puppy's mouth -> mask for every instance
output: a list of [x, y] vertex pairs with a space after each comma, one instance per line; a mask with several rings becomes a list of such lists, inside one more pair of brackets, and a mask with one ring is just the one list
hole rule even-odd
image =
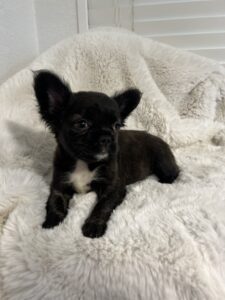
[[108, 158], [108, 151], [107, 147], [103, 147], [105, 146], [101, 147], [101, 149], [99, 153], [95, 155], [96, 159], [99, 160], [103, 160], [107, 158]]
[[108, 146], [102, 146], [100, 150], [100, 153], [108, 153]]

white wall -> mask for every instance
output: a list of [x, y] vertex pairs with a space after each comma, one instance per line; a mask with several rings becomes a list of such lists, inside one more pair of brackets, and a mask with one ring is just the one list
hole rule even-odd
[[39, 51], [40, 53], [42, 52], [59, 41], [77, 32], [78, 30], [77, 17], [76, 0], [33, 0], [35, 9], [36, 21]]
[[34, 15], [33, 4], [31, 0], [0, 0], [0, 82], [4, 81], [8, 77], [25, 65], [31, 61], [37, 54], [38, 50], [35, 25], [34, 20]]
[[[77, 15], [77, 7], [79, 0], [0, 0], [0, 84], [9, 77], [32, 61], [37, 55], [64, 38], [69, 36], [78, 32], [79, 26]], [[84, 4], [85, 0], [81, 1], [81, 6]]]

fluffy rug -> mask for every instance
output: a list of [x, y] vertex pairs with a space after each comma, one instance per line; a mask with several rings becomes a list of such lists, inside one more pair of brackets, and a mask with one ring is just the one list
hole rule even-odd
[[[11, 78], [0, 87], [0, 213], [1, 218], [0, 259], [1, 299], [6, 300], [148, 300], [225, 300], [225, 112], [225, 71], [218, 63], [156, 42], [125, 31], [101, 29], [73, 37], [55, 46], [42, 55], [29, 66]], [[129, 186], [126, 200], [114, 211], [104, 237], [97, 239], [85, 238], [81, 232], [81, 227], [95, 201], [94, 193], [74, 197], [68, 216], [60, 226], [50, 230], [40, 228], [45, 216], [45, 207], [51, 176], [52, 158], [55, 144], [52, 136], [40, 121], [32, 88], [32, 70], [44, 69], [56, 71], [69, 82], [73, 91], [86, 90], [102, 91], [110, 95], [127, 87], [136, 86], [144, 93], [141, 103], [126, 124], [130, 128], [144, 129], [163, 138], [172, 146], [181, 170], [180, 178], [173, 185], [161, 184], [153, 176], [142, 182]]]

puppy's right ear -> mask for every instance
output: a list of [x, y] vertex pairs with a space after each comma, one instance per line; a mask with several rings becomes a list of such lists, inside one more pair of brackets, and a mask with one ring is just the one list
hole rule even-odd
[[56, 134], [59, 127], [62, 114], [65, 108], [68, 103], [71, 93], [69, 86], [61, 80], [58, 76], [54, 74], [49, 71], [34, 71], [34, 89], [35, 93], [38, 103], [39, 107], [39, 111], [43, 119], [53, 132]]

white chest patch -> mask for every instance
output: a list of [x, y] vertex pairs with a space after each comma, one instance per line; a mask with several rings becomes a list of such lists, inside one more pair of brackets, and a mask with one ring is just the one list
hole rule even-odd
[[69, 180], [71, 184], [72, 183], [77, 193], [87, 193], [89, 190], [90, 192], [90, 184], [92, 181], [96, 176], [96, 169], [95, 169], [92, 171], [89, 170], [88, 166], [84, 161], [80, 160], [77, 161], [74, 171], [70, 174]]

